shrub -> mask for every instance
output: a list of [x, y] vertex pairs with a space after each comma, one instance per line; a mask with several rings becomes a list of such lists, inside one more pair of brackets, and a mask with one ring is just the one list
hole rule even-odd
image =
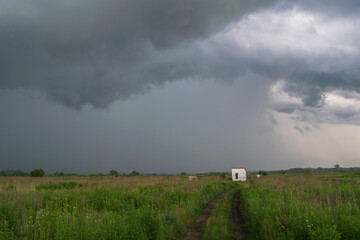
[[116, 176], [114, 177], [118, 176], [118, 172], [115, 170], [110, 170], [109, 175], [112, 176]]
[[133, 171], [128, 175], [131, 176], [138, 176], [141, 174], [137, 171]]
[[304, 175], [309, 176], [313, 175], [312, 174], [312, 173], [310, 169], [306, 169], [304, 172]]
[[43, 177], [45, 174], [44, 170], [40, 169], [36, 169], [32, 171], [31, 170], [30, 176], [33, 177]]

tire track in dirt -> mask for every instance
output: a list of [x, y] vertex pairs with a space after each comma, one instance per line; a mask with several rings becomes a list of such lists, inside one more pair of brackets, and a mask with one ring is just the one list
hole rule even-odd
[[220, 195], [211, 202], [209, 203], [205, 209], [201, 214], [199, 218], [189, 227], [189, 230], [186, 236], [183, 240], [198, 240], [201, 234], [201, 227], [203, 223], [207, 218], [211, 212], [211, 211], [218, 200], [222, 198], [227, 192], [224, 193]]
[[238, 192], [235, 197], [233, 205], [233, 218], [235, 226], [235, 231], [236, 239], [245, 239], [245, 233], [243, 230], [244, 221], [241, 216], [240, 213], [240, 199], [239, 201], [240, 196], [240, 192]]

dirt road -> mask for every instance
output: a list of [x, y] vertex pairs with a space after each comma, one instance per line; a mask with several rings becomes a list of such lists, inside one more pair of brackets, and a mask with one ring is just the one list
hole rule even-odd
[[184, 240], [195, 240], [199, 239], [201, 232], [201, 227], [203, 223], [209, 215], [214, 206], [217, 201], [223, 197], [226, 193], [224, 193], [218, 196], [218, 197], [208, 204], [208, 205], [204, 211], [202, 212], [200, 216], [192, 226], [190, 226], [190, 228], [188, 232], [186, 238], [185, 236]]
[[233, 218], [235, 225], [235, 234], [237, 239], [244, 239], [245, 237], [245, 235], [242, 227], [244, 223], [243, 219], [241, 218], [240, 211], [240, 203], [239, 199], [240, 195], [240, 193], [239, 191], [235, 197], [233, 205]]

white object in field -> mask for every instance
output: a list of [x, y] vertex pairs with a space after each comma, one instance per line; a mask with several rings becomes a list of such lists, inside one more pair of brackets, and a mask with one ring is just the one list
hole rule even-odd
[[189, 176], [189, 181], [196, 181], [197, 180], [197, 176]]
[[258, 177], [256, 178], [260, 178], [260, 174], [255, 175]]
[[235, 181], [246, 181], [246, 169], [244, 168], [232, 168], [232, 180]]

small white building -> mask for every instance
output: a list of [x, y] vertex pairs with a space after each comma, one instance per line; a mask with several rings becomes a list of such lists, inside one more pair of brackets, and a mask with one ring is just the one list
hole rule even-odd
[[246, 169], [244, 168], [232, 168], [232, 180], [235, 181], [246, 181]]
[[188, 177], [189, 181], [197, 181], [197, 176], [190, 176]]

